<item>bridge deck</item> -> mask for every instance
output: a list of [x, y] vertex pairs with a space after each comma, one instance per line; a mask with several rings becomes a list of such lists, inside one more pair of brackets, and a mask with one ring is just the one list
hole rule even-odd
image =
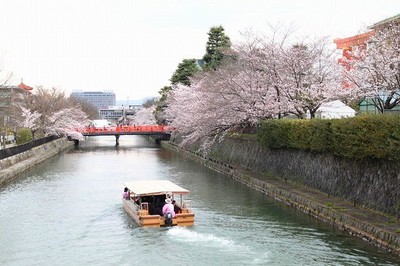
[[167, 126], [151, 125], [137, 126], [120, 126], [98, 127], [86, 127], [78, 131], [83, 135], [86, 136], [114, 135], [166, 135], [171, 133], [171, 127]]

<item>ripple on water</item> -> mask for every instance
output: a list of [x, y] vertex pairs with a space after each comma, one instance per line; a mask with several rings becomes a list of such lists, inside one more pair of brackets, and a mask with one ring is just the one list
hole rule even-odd
[[[91, 139], [79, 149], [65, 154], [39, 166], [11, 184], [0, 190], [0, 265], [156, 265], [330, 265], [397, 265], [393, 260], [349, 236], [335, 232], [330, 226], [323, 227], [314, 221], [248, 188], [168, 151], [147, 144], [144, 138], [123, 136], [120, 148], [114, 147], [115, 138]], [[155, 228], [139, 228], [123, 209], [121, 203], [122, 182], [141, 178], [174, 180], [179, 184], [191, 190], [190, 199], [197, 220], [193, 227]]]

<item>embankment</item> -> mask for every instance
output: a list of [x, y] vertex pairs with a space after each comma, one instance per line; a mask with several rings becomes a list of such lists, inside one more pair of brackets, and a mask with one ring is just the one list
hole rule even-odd
[[[400, 221], [393, 215], [393, 209], [399, 202], [400, 179], [393, 165], [369, 162], [351, 162], [328, 155], [313, 154], [305, 152], [282, 150], [269, 150], [260, 146], [256, 140], [239, 138], [229, 138], [220, 143], [216, 143], [207, 156], [203, 156], [190, 149], [182, 149], [170, 142], [162, 142], [164, 147], [178, 151], [210, 168], [215, 170], [287, 204], [363, 239], [392, 253], [400, 255]], [[387, 213], [381, 212], [386, 209]]]
[[73, 146], [75, 144], [71, 141], [67, 141], [64, 137], [59, 139], [55, 140], [34, 148], [25, 152], [19, 154], [2, 160], [0, 160], [0, 187], [4, 185], [12, 180], [18, 175], [24, 172], [58, 153], [64, 150]]

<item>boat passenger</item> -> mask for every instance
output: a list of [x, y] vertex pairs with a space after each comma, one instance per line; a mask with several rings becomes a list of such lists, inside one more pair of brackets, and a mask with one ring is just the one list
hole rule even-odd
[[175, 217], [174, 205], [172, 203], [171, 199], [167, 198], [165, 200], [165, 204], [162, 209], [162, 212], [164, 216], [168, 213], [171, 213], [172, 217]]
[[176, 206], [176, 201], [174, 200], [172, 200], [172, 203], [174, 207], [174, 210], [175, 214], [181, 213], [182, 212], [181, 208], [177, 205]]
[[129, 190], [126, 186], [124, 189], [123, 195], [122, 193], [123, 199], [129, 199], [130, 198], [129, 191]]
[[134, 197], [134, 202], [138, 205], [140, 205], [140, 198], [137, 196]]
[[154, 210], [155, 214], [162, 215], [163, 215], [162, 209], [164, 204], [164, 198], [163, 200], [162, 196], [156, 196], [154, 202], [155, 200], [154, 206]]

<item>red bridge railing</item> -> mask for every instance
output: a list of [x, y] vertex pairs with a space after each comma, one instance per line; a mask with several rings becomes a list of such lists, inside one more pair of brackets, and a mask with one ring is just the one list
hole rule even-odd
[[122, 125], [118, 126], [98, 127], [86, 127], [82, 129], [77, 130], [84, 135], [114, 135], [112, 134], [118, 135], [139, 134], [137, 135], [144, 134], [168, 134], [174, 129], [170, 126], [156, 125], [131, 125], [129, 126]]

